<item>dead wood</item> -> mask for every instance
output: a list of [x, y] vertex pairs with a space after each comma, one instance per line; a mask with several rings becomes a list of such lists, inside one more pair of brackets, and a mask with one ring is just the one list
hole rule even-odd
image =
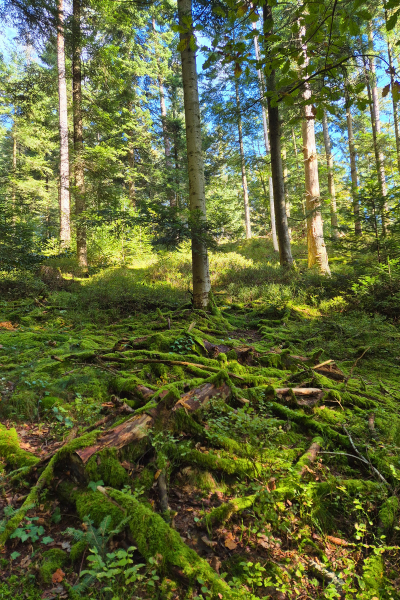
[[211, 398], [219, 396], [225, 400], [230, 397], [231, 393], [229, 386], [225, 383], [218, 387], [210, 383], [206, 383], [184, 394], [176, 403], [171, 412], [174, 412], [180, 408], [184, 407], [186, 411], [190, 413], [195, 411], [206, 404]]
[[300, 478], [304, 476], [304, 475], [307, 471], [307, 466], [312, 463], [316, 461], [317, 456], [321, 449], [321, 445], [316, 442], [313, 442], [310, 447], [306, 453], [302, 458], [302, 463], [304, 463], [299, 474]]
[[[175, 365], [182, 366], [193, 367], [213, 372], [220, 372], [221, 369], [215, 367], [211, 367], [207, 365], [198, 364], [185, 361], [170, 360], [160, 359], [156, 359], [138, 358], [134, 361], [142, 363], [159, 363], [166, 364], [174, 366]], [[232, 377], [240, 380], [245, 381], [245, 379], [233, 373], [228, 372], [229, 377]]]

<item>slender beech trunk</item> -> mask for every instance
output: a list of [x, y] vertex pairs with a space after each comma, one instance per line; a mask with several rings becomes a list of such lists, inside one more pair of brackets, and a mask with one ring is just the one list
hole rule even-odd
[[13, 220], [15, 219], [16, 199], [16, 186], [15, 184], [17, 168], [17, 141], [15, 131], [15, 125], [14, 123], [12, 134], [13, 147], [12, 162], [12, 174], [13, 178], [12, 187], [12, 204]]
[[[291, 129], [294, 148], [295, 153], [296, 167], [297, 174], [299, 173], [300, 165], [299, 166], [298, 152], [296, 138], [295, 133], [293, 128]], [[303, 193], [302, 194], [302, 200], [301, 200], [303, 216], [306, 217], [306, 210], [304, 198]], [[297, 183], [296, 185], [296, 192], [297, 190]], [[296, 179], [297, 181], [297, 176]]]
[[[393, 114], [395, 134], [396, 145], [397, 155], [397, 162], [399, 174], [400, 174], [400, 137], [399, 118], [398, 107], [397, 102], [394, 95], [395, 79], [395, 71], [393, 65], [392, 47], [390, 42], [388, 40], [387, 44], [388, 50], [388, 58], [390, 77], [391, 82], [392, 98]], [[385, 19], [386, 17], [386, 10], [385, 12]]]
[[[278, 106], [269, 95], [267, 99], [269, 128], [269, 134], [271, 161], [272, 180], [274, 197], [275, 217], [279, 246], [280, 262], [281, 266], [287, 267], [293, 264], [286, 211], [282, 162], [281, 149], [279, 110]], [[266, 88], [268, 92], [276, 92], [276, 75], [275, 70], [272, 70], [266, 78]], [[263, 15], [264, 29], [266, 29], [268, 23], [273, 23], [272, 8], [266, 3], [263, 7]], [[272, 32], [272, 26], [267, 30], [263, 31], [266, 39]], [[268, 42], [265, 42], [265, 52], [268, 58], [269, 53]]]
[[72, 62], [73, 80], [73, 114], [74, 136], [74, 165], [75, 187], [75, 212], [77, 220], [76, 236], [77, 240], [77, 256], [79, 265], [86, 270], [88, 265], [87, 260], [87, 251], [86, 228], [82, 215], [86, 208], [85, 195], [83, 144], [82, 94], [81, 44], [81, 0], [73, 0], [73, 58]]
[[[385, 198], [387, 193], [384, 156], [382, 151], [380, 137], [381, 129], [378, 91], [376, 83], [376, 77], [375, 60], [371, 55], [368, 59], [369, 73], [364, 57], [365, 74], [370, 108], [374, 150], [379, 185], [382, 197]], [[387, 228], [386, 223], [388, 208], [386, 200], [383, 205], [381, 214], [382, 224], [382, 233], [385, 237]], [[371, 24], [369, 22], [368, 27], [368, 40], [369, 52], [373, 52], [373, 37]]]
[[58, 79], [59, 119], [60, 151], [60, 190], [59, 199], [60, 221], [60, 242], [61, 248], [69, 248], [71, 241], [70, 210], [70, 179], [69, 156], [68, 114], [67, 103], [67, 90], [66, 77], [65, 54], [64, 23], [64, 13], [63, 0], [58, 0], [57, 8], [58, 12], [57, 39], [57, 57]]
[[[194, 48], [194, 35], [192, 27], [192, 0], [178, 0], [178, 7], [179, 23], [181, 28], [180, 39], [185, 117], [187, 149], [189, 184], [189, 205], [192, 217], [205, 224], [206, 218], [205, 185], [200, 112], [196, 64], [196, 52]], [[208, 308], [210, 301], [210, 292], [211, 288], [207, 250], [205, 243], [194, 230], [192, 240], [193, 304], [195, 308]]]
[[[312, 105], [312, 94], [309, 82], [307, 81], [309, 60], [307, 52], [307, 47], [306, 42], [302, 41], [302, 48], [304, 60], [304, 72], [306, 80], [304, 84], [302, 94], [305, 105], [302, 126], [303, 149], [305, 174], [306, 203], [307, 217], [308, 267], [318, 266], [319, 271], [323, 274], [330, 274], [328, 259], [323, 233], [323, 224], [321, 212], [321, 205], [318, 170], [318, 163], [315, 136], [315, 122], [314, 109]], [[303, 25], [300, 29], [301, 40], [305, 39], [306, 33], [305, 27]]]
[[345, 95], [346, 115], [348, 135], [348, 141], [350, 160], [352, 194], [353, 208], [355, 231], [356, 235], [362, 235], [362, 230], [360, 218], [360, 209], [358, 193], [358, 180], [356, 158], [356, 152], [354, 140], [352, 118], [350, 104], [350, 99], [347, 87], [345, 85]]
[[323, 133], [326, 157], [328, 176], [328, 191], [330, 199], [331, 217], [331, 229], [332, 237], [338, 238], [338, 228], [337, 212], [335, 188], [333, 166], [333, 159], [331, 149], [331, 143], [329, 133], [327, 114], [326, 110], [324, 108], [323, 119]]
[[[289, 198], [288, 178], [287, 157], [286, 147], [284, 143], [282, 146], [282, 156], [283, 170], [284, 188], [285, 200], [286, 210], [286, 214], [289, 221], [291, 208]], [[289, 226], [288, 228], [290, 239], [292, 239], [292, 234], [291, 229]]]
[[250, 216], [249, 203], [248, 190], [243, 142], [242, 126], [242, 122], [240, 110], [241, 110], [239, 91], [239, 85], [237, 80], [235, 78], [235, 87], [237, 111], [237, 119], [239, 142], [239, 147], [241, 167], [243, 193], [246, 239], [251, 239], [251, 229]]
[[[257, 72], [259, 83], [259, 87], [262, 100], [261, 106], [265, 149], [267, 158], [270, 155], [270, 151], [268, 135], [268, 128], [266, 112], [264, 101], [265, 87], [262, 71], [258, 68]], [[278, 252], [279, 248], [276, 231], [275, 213], [272, 178], [270, 175], [269, 180], [269, 199], [271, 223], [271, 231], [274, 251]], [[260, 61], [260, 54], [258, 40], [258, 36], [254, 35], [254, 44], [256, 60]], [[253, 21], [252, 25], [254, 30], [258, 26]]]
[[[171, 144], [167, 124], [167, 114], [164, 85], [160, 70], [158, 70], [157, 80], [158, 84], [159, 93], [160, 109], [163, 137], [165, 158], [165, 162], [168, 174], [168, 179], [170, 179], [172, 165], [171, 158]], [[168, 196], [171, 208], [176, 205], [176, 198], [174, 190], [168, 184]], [[155, 19], [153, 16], [152, 21], [153, 34], [155, 38], [157, 34], [155, 23]], [[157, 50], [156, 39], [155, 40], [156, 58], [158, 64], [159, 59]]]

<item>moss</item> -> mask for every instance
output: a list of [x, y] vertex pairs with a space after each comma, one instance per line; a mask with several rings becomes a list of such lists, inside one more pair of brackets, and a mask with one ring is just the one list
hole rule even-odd
[[375, 408], [379, 406], [379, 404], [373, 400], [369, 399], [347, 392], [342, 392], [341, 397], [341, 401], [343, 405], [353, 405], [363, 409]]
[[129, 483], [129, 477], [126, 470], [121, 465], [117, 457], [117, 452], [115, 448], [106, 448], [90, 458], [85, 469], [89, 480], [96, 481], [102, 480], [105, 484], [116, 488], [120, 488], [124, 485]]
[[[218, 454], [210, 452], [207, 453], [196, 450], [190, 450], [184, 457], [184, 462], [191, 464], [195, 464], [206, 470], [213, 471], [222, 471], [230, 475], [234, 475], [254, 477], [258, 477], [263, 470], [261, 465], [256, 462], [240, 458], [236, 459], [220, 457]], [[177, 450], [177, 457], [179, 457], [179, 447]]]
[[381, 528], [387, 533], [390, 533], [394, 527], [396, 523], [396, 519], [399, 509], [400, 504], [398, 498], [395, 496], [391, 496], [383, 503], [379, 511], [379, 519]]
[[31, 453], [25, 451], [20, 448], [17, 433], [14, 428], [7, 430], [7, 428], [0, 424], [0, 458], [4, 459], [6, 463], [15, 469], [27, 466], [32, 466], [39, 462], [39, 459]]
[[201, 558], [198, 554], [183, 543], [179, 534], [168, 526], [160, 515], [156, 514], [132, 497], [114, 490], [109, 490], [110, 497], [123, 507], [130, 518], [129, 528], [139, 552], [147, 559], [158, 555], [162, 556], [164, 568], [179, 568], [190, 581], [194, 582], [199, 578], [203, 579], [206, 585], [215, 597], [219, 594], [226, 600], [238, 599], [244, 596], [239, 592], [232, 590], [225, 581], [221, 579], [205, 560]]
[[70, 554], [69, 557], [72, 563], [80, 559], [88, 546], [86, 541], [84, 540], [80, 540], [71, 546]]
[[41, 579], [46, 586], [52, 583], [52, 576], [56, 570], [62, 568], [69, 558], [66, 552], [60, 549], [55, 548], [44, 552], [42, 556], [43, 556], [43, 560], [39, 571]]
[[215, 508], [211, 511], [205, 517], [205, 521], [208, 526], [214, 523], [221, 523], [225, 522], [230, 519], [232, 515], [246, 509], [251, 507], [254, 503], [257, 496], [256, 495], [252, 495], [247, 497], [233, 499], [226, 503], [221, 504], [219, 507]]
[[[302, 456], [301, 456], [296, 465], [296, 474], [299, 475], [304, 467], [309, 465], [311, 462], [310, 457], [308, 451]], [[317, 444], [322, 447], [324, 446], [324, 440], [320, 437], [316, 437], [312, 440], [312, 444]]]

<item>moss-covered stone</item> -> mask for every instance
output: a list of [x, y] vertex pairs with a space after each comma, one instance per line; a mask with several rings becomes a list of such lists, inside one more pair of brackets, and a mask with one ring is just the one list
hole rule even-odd
[[42, 555], [43, 559], [40, 568], [39, 572], [42, 582], [46, 585], [50, 585], [52, 582], [52, 577], [55, 572], [63, 567], [66, 563], [68, 559], [68, 556], [65, 551], [60, 549], [54, 548], [44, 552]]

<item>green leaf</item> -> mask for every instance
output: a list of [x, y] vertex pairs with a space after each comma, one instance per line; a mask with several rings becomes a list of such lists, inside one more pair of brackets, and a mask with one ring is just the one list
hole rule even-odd
[[42, 543], [47, 544], [48, 544], [54, 541], [50, 536], [47, 536], [41, 539]]
[[20, 553], [16, 551], [14, 551], [10, 556], [11, 559], [14, 560], [20, 556]]
[[388, 94], [390, 90], [390, 84], [387, 84], [382, 90], [382, 97], [385, 98]]
[[98, 486], [103, 486], [104, 484], [103, 480], [100, 480], [96, 482], [92, 481], [90, 481], [88, 485], [88, 488], [94, 491], [96, 491]]
[[398, 9], [395, 13], [390, 16], [386, 22], [386, 29], [387, 31], [391, 31], [396, 25], [398, 19], [399, 11]]

